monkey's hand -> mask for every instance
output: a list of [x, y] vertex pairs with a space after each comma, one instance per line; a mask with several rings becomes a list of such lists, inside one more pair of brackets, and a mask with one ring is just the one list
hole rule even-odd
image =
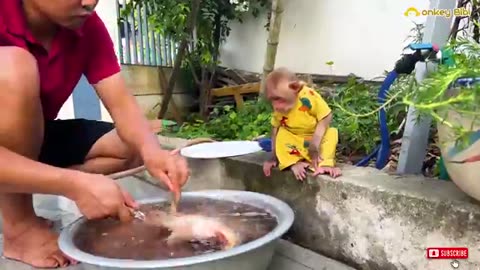
[[311, 143], [308, 148], [308, 153], [311, 160], [313, 166], [315, 171], [318, 167], [319, 162], [322, 160], [322, 159], [320, 155], [319, 146], [313, 143]]
[[265, 176], [269, 177], [271, 173], [272, 168], [276, 167], [278, 164], [278, 162], [276, 160], [272, 159], [267, 161], [263, 163], [263, 169]]

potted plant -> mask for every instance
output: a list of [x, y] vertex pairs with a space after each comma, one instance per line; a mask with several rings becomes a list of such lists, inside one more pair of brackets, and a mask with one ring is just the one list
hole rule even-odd
[[427, 78], [416, 84], [413, 74], [409, 74], [401, 80], [396, 82], [394, 88], [390, 93], [381, 107], [367, 113], [360, 114], [347, 111], [348, 100], [337, 100], [334, 105], [342, 111], [353, 117], [366, 117], [378, 112], [383, 108], [391, 108], [393, 104], [399, 102], [408, 106], [414, 106], [421, 117], [425, 115], [430, 116], [436, 121], [439, 139], [438, 144], [442, 155], [440, 166], [445, 168], [446, 174], [459, 188], [472, 197], [480, 201], [480, 182], [478, 178], [478, 171], [480, 167], [480, 44], [472, 39], [460, 38], [452, 41], [440, 51], [441, 55], [437, 70], [430, 73]]
[[472, 39], [459, 39], [452, 42], [442, 50], [443, 55], [442, 60], [437, 70], [433, 72], [417, 86], [407, 91], [403, 99], [405, 104], [415, 106], [420, 113], [430, 115], [436, 121], [439, 139], [438, 145], [441, 150], [443, 163], [450, 178], [460, 189], [475, 199], [480, 200], [480, 182], [478, 178], [478, 171], [480, 167], [480, 44]]

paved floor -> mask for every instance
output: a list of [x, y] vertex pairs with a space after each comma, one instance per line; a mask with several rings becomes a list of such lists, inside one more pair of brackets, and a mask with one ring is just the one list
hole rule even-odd
[[318, 254], [309, 250], [293, 244], [287, 241], [281, 240], [278, 246], [271, 264], [268, 270], [356, 270], [339, 262]]
[[[278, 246], [271, 264], [268, 270], [356, 270], [334, 260], [330, 259], [298, 246], [294, 245], [287, 241], [281, 240]], [[37, 196], [35, 200], [36, 209], [38, 214], [56, 221], [55, 228], [59, 230], [77, 218], [78, 216], [72, 209], [71, 204], [64, 200], [58, 205], [58, 198], [54, 196]], [[120, 182], [122, 186], [127, 188], [136, 198], [144, 198], [153, 196], [151, 187], [146, 187], [144, 183], [132, 179]], [[34, 270], [35, 268], [13, 261], [0, 258], [0, 270]], [[65, 268], [67, 270], [89, 270], [92, 268], [84, 267], [81, 264], [77, 266]], [[0, 253], [3, 246], [1, 234], [0, 235]], [[159, 191], [157, 189], [156, 194], [157, 196]]]
[[[311, 251], [295, 245], [283, 240], [281, 240], [277, 248], [277, 250], [272, 260], [272, 262], [268, 270], [356, 270], [334, 260], [328, 258], [315, 253]], [[0, 270], [35, 270], [35, 268], [25, 265], [21, 263], [8, 260], [2, 258], [0, 261]], [[65, 268], [65, 270], [89, 270], [92, 268], [84, 267], [81, 264], [76, 266]], [[0, 243], [1, 245], [1, 238]]]

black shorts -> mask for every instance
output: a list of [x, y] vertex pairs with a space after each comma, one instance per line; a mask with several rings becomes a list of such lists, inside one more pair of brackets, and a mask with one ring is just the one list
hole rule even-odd
[[115, 128], [112, 123], [92, 120], [80, 119], [72, 119], [70, 120], [58, 120], [46, 121], [45, 126], [44, 140], [39, 158], [39, 161], [53, 166], [66, 168], [75, 165], [83, 164], [88, 153], [98, 139]]

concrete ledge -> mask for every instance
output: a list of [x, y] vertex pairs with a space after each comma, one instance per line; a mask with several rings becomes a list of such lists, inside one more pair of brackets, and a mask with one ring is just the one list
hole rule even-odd
[[450, 262], [442, 260], [427, 260], [425, 248], [457, 246], [468, 247], [470, 251], [468, 269], [476, 269], [480, 264], [480, 206], [462, 192], [451, 182], [415, 177], [393, 177], [374, 169], [368, 168], [344, 167], [344, 176], [335, 180], [328, 177], [309, 177], [306, 183], [298, 183], [290, 172], [274, 171], [270, 179], [264, 177], [261, 168], [261, 162], [267, 157], [261, 153], [243, 157], [225, 160], [224, 165], [229, 177], [235, 179], [242, 179], [247, 190], [270, 194], [285, 201], [295, 210], [296, 219], [289, 236], [295, 243], [360, 269], [448, 269]]
[[303, 183], [297, 182], [291, 173], [274, 170], [270, 179], [263, 176], [262, 163], [266, 158], [265, 152], [240, 157], [217, 160], [189, 160], [194, 178], [188, 184], [185, 189], [192, 190], [222, 188], [247, 190], [269, 194], [285, 201], [293, 208], [296, 214], [295, 222], [287, 237], [299, 245], [334, 259], [342, 261], [358, 269], [379, 269], [383, 270], [396, 269], [450, 269], [449, 260], [427, 260], [425, 248], [430, 247], [469, 247], [469, 259], [460, 263], [466, 269], [477, 269], [480, 265], [480, 205], [462, 192], [451, 182], [413, 176], [401, 177], [391, 176], [372, 168], [343, 167], [343, 176], [335, 180], [328, 177], [310, 177]]

